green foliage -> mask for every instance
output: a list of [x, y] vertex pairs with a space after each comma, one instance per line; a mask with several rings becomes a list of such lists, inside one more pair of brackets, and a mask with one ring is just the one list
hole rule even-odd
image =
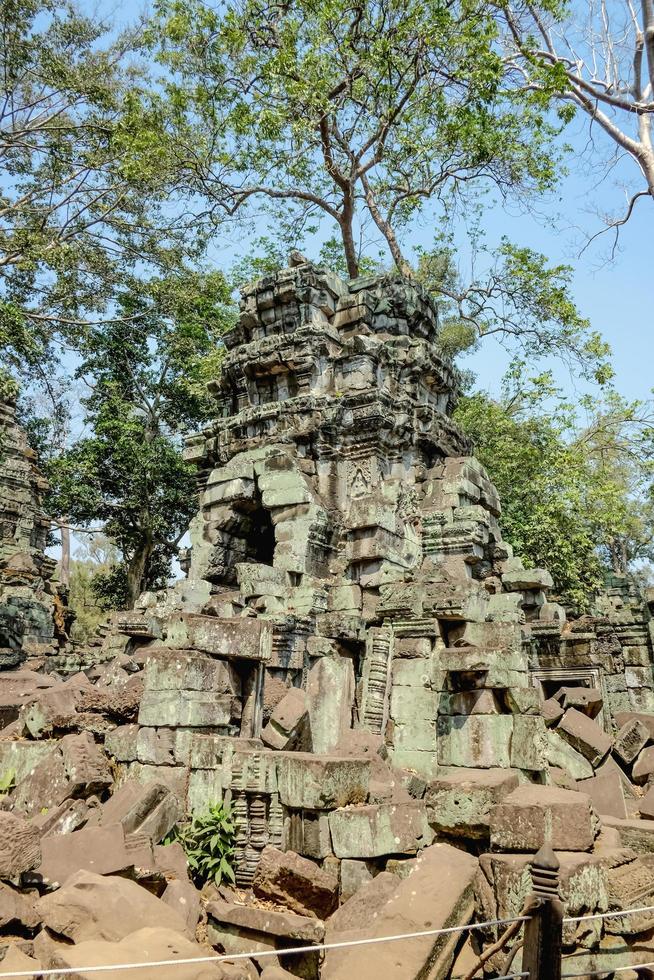
[[9, 769], [0, 774], [0, 795], [6, 795], [15, 785], [16, 774], [14, 769]]
[[[533, 365], [536, 359], [554, 357], [575, 368], [594, 382], [605, 385], [612, 377], [609, 346], [580, 313], [572, 298], [572, 269], [565, 265], [550, 265], [546, 256], [527, 248], [517, 246], [503, 238], [499, 248], [495, 249], [485, 272], [464, 286], [461, 282], [452, 248], [440, 245], [430, 251], [419, 251], [416, 277], [438, 300], [441, 317], [440, 347], [451, 356], [476, 349], [483, 340], [493, 337], [509, 349], [523, 353]], [[488, 250], [482, 247], [474, 265], [481, 266]]]
[[90, 324], [111, 316], [119, 294], [126, 288], [138, 291], [138, 280], [176, 268], [185, 256], [195, 255], [204, 243], [198, 227], [181, 209], [171, 221], [170, 203], [176, 177], [161, 121], [148, 96], [151, 84], [138, 50], [143, 37], [140, 26], [120, 34], [112, 33], [98, 17], [85, 17], [70, 0], [0, 0], [0, 55], [3, 65], [3, 97], [0, 103], [0, 355], [8, 367], [48, 386], [52, 363], [59, 352], [58, 338], [76, 347]]
[[457, 420], [474, 442], [476, 452], [499, 491], [503, 509], [500, 521], [505, 537], [528, 565], [549, 567], [558, 591], [567, 600], [585, 609], [609, 568], [624, 572], [628, 563], [651, 554], [652, 532], [644, 517], [648, 504], [647, 488], [651, 485], [651, 448], [644, 452], [645, 442], [651, 443], [651, 424], [638, 403], [628, 404], [612, 394], [603, 402], [588, 402], [586, 408], [592, 412], [588, 425], [580, 426], [571, 406], [555, 399], [557, 394], [548, 373], [523, 383], [524, 365], [517, 365], [498, 402], [479, 392], [462, 399], [456, 413]]
[[234, 839], [234, 825], [229, 807], [223, 804], [217, 803], [209, 806], [208, 813], [194, 817], [186, 823], [177, 826], [167, 842], [178, 841], [184, 849], [193, 879], [201, 886], [208, 882], [220, 884], [223, 879], [234, 882], [235, 878], [233, 869]]
[[47, 505], [51, 513], [86, 527], [100, 526], [120, 550], [123, 561], [95, 578], [92, 587], [100, 607], [132, 605], [142, 590], [166, 586], [173, 556], [197, 506], [195, 470], [181, 459], [180, 435], [193, 430], [213, 412], [205, 386], [207, 375], [218, 367], [221, 333], [234, 322], [228, 286], [220, 274], [199, 275], [183, 270], [164, 280], [152, 280], [138, 293], [128, 293], [120, 298], [124, 316], [87, 332], [82, 362], [77, 373], [91, 393], [83, 400], [86, 432], [65, 451], [49, 460], [45, 469], [51, 482]]
[[147, 37], [166, 73], [160, 108], [168, 137], [184, 149], [185, 180], [207, 201], [210, 214], [243, 212], [250, 203], [273, 202], [277, 219], [281, 203], [299, 227], [308, 222], [326, 221], [340, 239], [349, 276], [358, 274], [361, 247], [355, 242], [366, 224], [374, 227], [400, 269], [405, 265], [399, 237], [431, 202], [439, 201], [446, 209], [461, 210], [460, 190], [472, 182], [495, 185], [501, 193], [538, 191], [552, 186], [557, 175], [550, 142], [556, 130], [537, 95], [528, 90], [497, 49], [498, 29], [493, 8], [463, 0], [414, 0], [399, 4], [300, 1], [291, 5], [247, 0], [212, 9], [201, 0], [159, 0]]
[[[85, 537], [84, 547], [77, 549], [70, 563], [70, 575], [68, 605], [75, 615], [71, 636], [74, 641], [82, 643], [88, 642], [95, 634], [98, 627], [106, 618], [106, 609], [124, 608], [128, 600], [126, 589], [125, 571], [118, 549], [100, 533]], [[114, 576], [118, 576], [121, 589], [111, 588]]]

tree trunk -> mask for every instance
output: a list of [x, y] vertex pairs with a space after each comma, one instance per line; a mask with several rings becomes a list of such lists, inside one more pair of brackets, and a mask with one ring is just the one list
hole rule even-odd
[[68, 525], [68, 518], [64, 517], [59, 525], [62, 552], [61, 559], [60, 579], [61, 583], [64, 587], [68, 588], [70, 584], [70, 567], [71, 549], [70, 528]]
[[150, 533], [145, 533], [137, 546], [127, 566], [128, 608], [133, 608], [139, 596], [144, 590], [151, 556], [154, 549], [154, 544]]
[[359, 274], [359, 263], [352, 228], [354, 214], [354, 210], [351, 201], [346, 199], [342, 213], [339, 222], [342, 238], [348, 273], [349, 278], [356, 278]]

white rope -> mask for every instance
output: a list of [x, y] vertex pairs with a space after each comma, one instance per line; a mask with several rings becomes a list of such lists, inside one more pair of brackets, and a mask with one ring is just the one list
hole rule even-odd
[[578, 922], [595, 919], [615, 918], [630, 915], [642, 913], [654, 912], [654, 906], [649, 906], [625, 910], [613, 911], [601, 913], [590, 914], [573, 917], [564, 917], [563, 922], [565, 923]]
[[601, 970], [589, 971], [587, 970], [582, 973], [572, 974], [562, 974], [562, 980], [567, 980], [567, 978], [579, 978], [593, 976], [604, 976], [608, 974], [612, 974], [630, 971], [635, 971], [646, 968], [654, 967], [654, 961], [645, 963], [636, 963], [625, 966], [610, 966]]
[[[144, 969], [158, 967], [180, 965], [190, 965], [211, 962], [231, 962], [243, 959], [258, 959], [263, 957], [295, 955], [367, 945], [398, 941], [429, 936], [443, 935], [520, 922], [529, 921], [529, 915], [507, 919], [501, 919], [431, 930], [427, 930], [401, 934], [303, 946], [241, 953], [216, 955], [124, 964], [83, 966], [21, 971], [1, 972], [0, 978], [60, 976], [86, 972], [106, 972], [112, 970]], [[527, 974], [515, 974], [519, 977]]]

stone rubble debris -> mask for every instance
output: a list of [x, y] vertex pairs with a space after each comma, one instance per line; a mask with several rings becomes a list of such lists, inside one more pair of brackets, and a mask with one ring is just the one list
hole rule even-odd
[[[499, 496], [452, 416], [457, 399], [458, 373], [439, 349], [438, 311], [422, 287], [393, 275], [345, 281], [295, 254], [291, 267], [244, 288], [239, 324], [226, 335], [221, 375], [209, 384], [217, 418], [187, 441], [185, 455], [198, 469], [199, 497], [183, 579], [161, 592], [141, 595], [135, 609], [114, 613], [89, 644], [69, 641], [70, 614], [45, 549], [48, 521], [40, 504], [45, 486], [10, 402], [0, 403], [0, 777], [0, 958], [7, 969], [81, 969], [86, 966], [246, 953], [239, 961], [163, 967], [156, 976], [194, 980], [377, 979], [438, 980], [465, 972], [498, 937], [498, 928], [340, 950], [316, 950], [323, 942], [436, 929], [517, 915], [530, 889], [529, 863], [546, 840], [561, 862], [561, 896], [569, 916], [654, 904], [654, 592], [645, 595], [627, 578], [613, 577], [585, 616], [562, 608], [547, 569], [527, 569], [501, 536]], [[612, 964], [654, 959], [654, 918], [645, 914], [565, 925], [564, 949], [584, 971], [609, 972]], [[176, 827], [218, 802], [229, 807], [233, 824], [233, 885], [195, 887], [182, 846], [169, 840]], [[505, 952], [489, 958], [486, 969], [501, 974]]]

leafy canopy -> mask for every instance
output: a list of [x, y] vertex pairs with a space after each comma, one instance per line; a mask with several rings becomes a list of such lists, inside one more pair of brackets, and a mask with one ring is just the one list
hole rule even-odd
[[475, 444], [475, 451], [498, 488], [503, 510], [500, 521], [505, 538], [512, 543], [516, 554], [532, 566], [546, 566], [553, 576], [557, 590], [569, 602], [586, 609], [608, 570], [624, 573], [633, 560], [650, 557], [652, 550], [651, 515], [651, 445], [652, 421], [640, 403], [627, 403], [614, 394], [601, 401], [586, 400], [589, 422], [580, 428], [573, 407], [559, 400], [548, 373], [524, 383], [525, 365], [519, 364], [507, 382], [501, 399], [496, 401], [481, 392], [463, 398], [455, 415]]

